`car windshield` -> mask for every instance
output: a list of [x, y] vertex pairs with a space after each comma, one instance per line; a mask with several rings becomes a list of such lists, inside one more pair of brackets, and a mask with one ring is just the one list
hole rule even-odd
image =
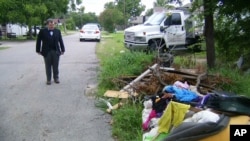
[[100, 24], [96, 23], [88, 23], [84, 25], [97, 25], [100, 30], [101, 28]]
[[98, 26], [96, 25], [86, 25], [82, 28], [85, 29], [90, 29], [94, 30], [98, 29]]
[[166, 16], [165, 12], [157, 12], [155, 13], [149, 17], [149, 19], [143, 24], [148, 25], [160, 25], [165, 18]]

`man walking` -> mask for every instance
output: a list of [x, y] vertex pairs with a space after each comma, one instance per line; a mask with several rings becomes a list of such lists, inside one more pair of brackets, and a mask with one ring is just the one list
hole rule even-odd
[[58, 70], [59, 65], [59, 61], [60, 55], [63, 55], [65, 51], [64, 43], [63, 42], [61, 32], [59, 29], [54, 28], [54, 23], [52, 19], [48, 19], [47, 22], [47, 27], [43, 29], [41, 29], [38, 35], [36, 43], [36, 52], [44, 57], [45, 67], [47, 79], [47, 85], [50, 85], [51, 83], [52, 71], [53, 69], [53, 78], [55, 83], [60, 83], [59, 78], [59, 68]]

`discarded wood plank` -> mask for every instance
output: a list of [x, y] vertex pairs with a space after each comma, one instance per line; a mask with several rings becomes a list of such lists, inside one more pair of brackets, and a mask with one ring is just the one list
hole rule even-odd
[[111, 113], [113, 109], [114, 110], [115, 110], [121, 107], [123, 104], [124, 103], [120, 102], [112, 106], [112, 108], [110, 108], [106, 109], [106, 111], [107, 113]]
[[111, 90], [107, 90], [104, 94], [104, 96], [108, 97], [117, 98], [125, 98], [125, 99], [129, 97], [129, 96], [128, 92], [124, 92]]
[[196, 74], [185, 72], [173, 69], [167, 68], [160, 68], [160, 69], [165, 71], [166, 72], [178, 74], [180, 74], [184, 75], [193, 76], [197, 77], [199, 75]]
[[133, 84], [141, 80], [143, 77], [153, 71], [151, 70], [154, 69], [158, 66], [158, 64], [154, 64], [153, 66], [148, 69], [143, 73], [131, 82], [120, 90], [121, 91], [126, 91], [130, 89], [131, 87], [132, 85], [133, 87]]

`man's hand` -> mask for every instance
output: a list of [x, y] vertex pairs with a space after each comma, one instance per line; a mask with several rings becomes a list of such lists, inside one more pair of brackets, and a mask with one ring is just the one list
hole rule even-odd
[[61, 55], [64, 55], [64, 52], [61, 52]]
[[41, 52], [36, 52], [39, 54], [37, 55], [42, 55]]

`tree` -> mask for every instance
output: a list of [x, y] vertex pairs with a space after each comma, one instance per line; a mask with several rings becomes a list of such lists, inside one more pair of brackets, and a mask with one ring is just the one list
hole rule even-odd
[[215, 66], [215, 55], [214, 38], [214, 21], [213, 17], [215, 4], [214, 0], [203, 0], [204, 2], [204, 8], [205, 26], [205, 38], [207, 51], [206, 52], [207, 58], [207, 62], [208, 68], [214, 68]]
[[165, 7], [166, 3], [166, 0], [156, 0], [156, 2], [154, 2], [154, 7]]
[[[250, 35], [250, 30], [249, 26], [250, 22], [250, 2], [242, 0], [235, 1], [215, 0], [203, 0], [204, 11], [205, 23], [205, 32], [207, 52], [207, 61], [209, 69], [215, 66], [215, 48], [219, 55], [217, 56], [224, 61], [232, 61], [237, 59], [241, 55], [246, 55], [248, 60], [250, 60], [250, 50], [249, 48], [250, 42], [248, 39]], [[201, 0], [196, 0], [195, 3], [201, 3]], [[214, 40], [216, 40], [217, 46], [215, 47]]]
[[109, 3], [105, 3], [104, 8], [105, 9], [112, 9], [116, 8], [116, 6], [114, 2], [107, 2]]
[[[218, 22], [217, 22], [215, 27], [216, 31], [216, 36], [218, 47], [217, 49], [220, 54], [227, 54], [225, 55], [221, 55], [219, 59], [223, 59], [223, 61], [234, 61], [240, 57], [243, 54], [245, 61], [243, 62], [248, 63], [249, 67], [250, 66], [250, 62], [249, 64], [250, 58], [250, 47], [249, 49], [250, 41], [249, 39], [250, 35], [250, 26], [249, 28], [250, 20], [250, 1], [238, 0], [237, 2], [233, 1], [225, 1], [220, 5], [218, 7], [216, 18]], [[228, 36], [223, 36], [226, 35]]]
[[115, 31], [116, 25], [120, 23], [123, 19], [123, 13], [121, 13], [118, 9], [114, 8], [112, 9], [106, 9], [100, 14], [99, 19], [99, 20], [101, 24], [105, 29], [106, 31], [111, 32], [111, 33]]
[[69, 0], [69, 2], [68, 2], [70, 6], [69, 9], [70, 7], [70, 11], [76, 11], [77, 10], [77, 6], [81, 4], [82, 2], [82, 0]]
[[149, 9], [148, 9], [145, 14], [145, 16], [151, 16], [153, 13], [153, 8]]
[[24, 17], [25, 16], [21, 14], [22, 12], [23, 7], [21, 2], [17, 0], [13, 0], [7, 1], [1, 0], [0, 3], [0, 23], [5, 23], [3, 24], [8, 23], [15, 22], [17, 21], [21, 23], [25, 23], [26, 21]]
[[116, 8], [122, 13], [123, 13], [124, 20], [123, 24], [126, 25], [127, 25], [128, 20], [129, 18], [139, 16], [145, 9], [145, 5], [142, 5], [140, 2], [140, 0], [116, 0], [116, 5], [117, 3]]
[[38, 0], [1, 0], [0, 3], [0, 23], [18, 23], [28, 25], [30, 31], [32, 25], [43, 25], [45, 20], [48, 18], [52, 18], [56, 15], [63, 15], [67, 13], [68, 7], [69, 2], [74, 3], [71, 5], [74, 9], [74, 5], [80, 4], [82, 0], [42, 0], [44, 1]]

